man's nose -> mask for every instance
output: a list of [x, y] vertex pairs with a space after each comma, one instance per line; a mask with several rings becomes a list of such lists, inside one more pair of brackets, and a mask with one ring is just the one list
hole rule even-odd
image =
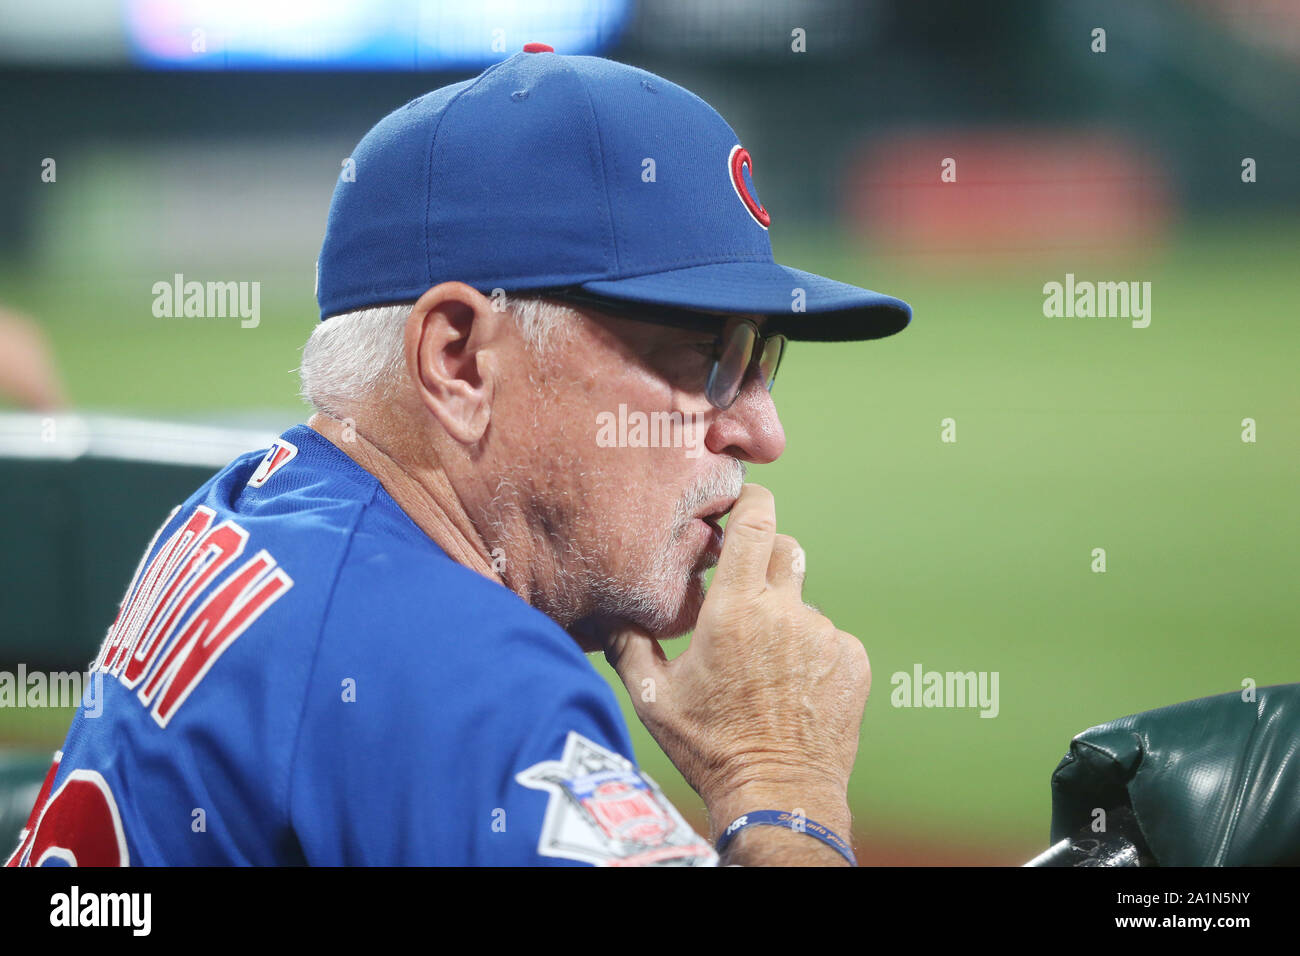
[[717, 413], [706, 436], [705, 444], [709, 451], [718, 454], [727, 454], [747, 462], [761, 464], [773, 462], [782, 454], [785, 446], [785, 436], [772, 397], [757, 374], [752, 369], [736, 400], [729, 409]]

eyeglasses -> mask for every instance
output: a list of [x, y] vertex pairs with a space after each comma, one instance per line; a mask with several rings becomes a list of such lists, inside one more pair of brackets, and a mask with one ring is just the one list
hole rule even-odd
[[628, 302], [595, 296], [579, 289], [543, 290], [535, 295], [588, 308], [620, 318], [677, 328], [718, 333], [713, 348], [712, 363], [705, 386], [706, 395], [711, 404], [721, 410], [729, 409], [738, 397], [752, 367], [756, 367], [765, 389], [770, 393], [788, 340], [784, 334], [763, 335], [755, 321], [740, 317], [728, 317], [692, 310]]

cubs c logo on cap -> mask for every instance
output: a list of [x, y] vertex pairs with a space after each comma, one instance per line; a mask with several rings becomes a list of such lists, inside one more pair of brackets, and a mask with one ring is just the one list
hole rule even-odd
[[747, 150], [738, 144], [732, 148], [728, 161], [729, 175], [734, 189], [750, 215], [762, 228], [767, 229], [770, 224], [770, 215], [754, 195], [744, 176], [744, 168], [748, 167], [750, 176], [753, 176], [753, 162]]

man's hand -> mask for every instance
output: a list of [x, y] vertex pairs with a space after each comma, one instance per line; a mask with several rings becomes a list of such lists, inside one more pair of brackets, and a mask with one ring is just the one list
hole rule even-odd
[[[747, 484], [737, 500], [727, 521], [720, 559], [687, 650], [670, 662], [657, 641], [635, 628], [620, 629], [605, 639], [605, 655], [628, 688], [639, 718], [709, 808], [714, 839], [735, 818], [754, 809], [798, 810], [848, 839], [847, 786], [857, 752], [860, 726], [870, 687], [870, 663], [861, 642], [802, 601], [803, 572], [796, 541], [776, 532], [773, 495], [762, 486]], [[774, 832], [766, 827], [742, 832], [736, 843], [754, 857], [743, 862], [843, 863], [836, 853], [806, 835]], [[654, 686], [653, 701], [643, 700], [643, 689]]]

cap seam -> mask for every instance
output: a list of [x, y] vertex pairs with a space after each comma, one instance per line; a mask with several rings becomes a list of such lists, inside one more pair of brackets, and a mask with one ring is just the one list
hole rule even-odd
[[431, 222], [433, 198], [433, 173], [434, 151], [441, 126], [451, 110], [461, 97], [472, 90], [490, 75], [516, 57], [512, 56], [493, 65], [481, 73], [450, 99], [439, 115], [430, 139], [427, 164], [424, 232], [426, 268], [426, 279], [431, 283], [434, 272], [432, 262]]
[[617, 235], [613, 218], [613, 209], [604, 161], [604, 147], [601, 123], [589, 88], [583, 75], [566, 61], [562, 65], [576, 78], [586, 98], [596, 134], [597, 161], [599, 178], [604, 194], [604, 204], [609, 246], [613, 253], [615, 274], [621, 274], [620, 250], [618, 246]]

